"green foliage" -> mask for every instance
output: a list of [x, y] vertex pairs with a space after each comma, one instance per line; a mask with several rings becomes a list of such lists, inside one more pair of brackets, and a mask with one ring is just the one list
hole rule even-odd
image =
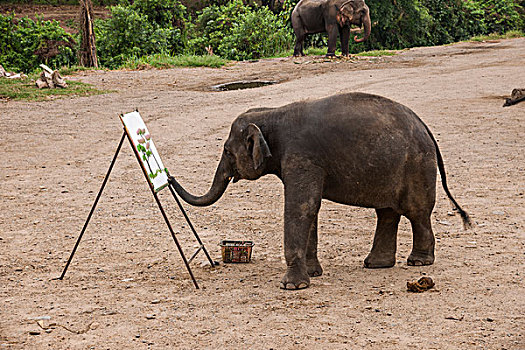
[[199, 13], [195, 23], [190, 30], [193, 34], [189, 42], [189, 47], [192, 52], [199, 55], [205, 54], [207, 47], [211, 48], [215, 53], [225, 37], [231, 35], [233, 26], [237, 21], [238, 18], [250, 10], [239, 0], [229, 1], [229, 2], [224, 6], [212, 5], [205, 8]]
[[[95, 23], [96, 44], [99, 62], [103, 67], [112, 68], [125, 67], [139, 69], [145, 67], [199, 66], [218, 67], [224, 65], [228, 59], [244, 60], [278, 56], [289, 52], [295, 38], [291, 24], [291, 13], [299, 0], [284, 0], [278, 13], [274, 14], [265, 6], [255, 5], [269, 1], [237, 0], [202, 0], [198, 3], [187, 0], [92, 0], [95, 5], [119, 4], [110, 8], [111, 18], [104, 20], [98, 19]], [[372, 30], [370, 38], [362, 43], [356, 43], [351, 40], [350, 49], [353, 53], [375, 50], [400, 49], [409, 47], [445, 44], [491, 33], [504, 33], [514, 30], [522, 34], [525, 30], [525, 0], [401, 0], [389, 1], [367, 0], [372, 20]], [[76, 65], [76, 52], [78, 48], [73, 37], [65, 32], [56, 21], [32, 20], [28, 18], [15, 19], [13, 15], [0, 15], [0, 63], [10, 70], [32, 72], [42, 62], [53, 67]], [[326, 34], [307, 35], [305, 46], [310, 53], [326, 52], [327, 40]], [[78, 0], [35, 0], [45, 4], [63, 4]], [[183, 3], [192, 6], [192, 11], [202, 10], [190, 14]], [[19, 3], [28, 3], [30, 0], [13, 0]]]
[[426, 8], [431, 19], [428, 29], [429, 37], [428, 45], [444, 44], [464, 40], [477, 33], [483, 32], [485, 28], [483, 24], [483, 13], [474, 7], [470, 2], [462, 0], [422, 0], [422, 3]]
[[136, 0], [133, 5], [119, 5], [111, 7], [111, 18], [104, 20], [96, 20], [95, 27], [97, 53], [101, 64], [109, 68], [115, 68], [121, 65], [130, 58], [160, 53], [168, 53], [174, 55], [182, 53], [185, 45], [184, 41], [183, 30], [185, 7], [177, 0]]
[[524, 30], [525, 21], [523, 13], [524, 9], [524, 1], [514, 0], [471, 0], [473, 7], [474, 7], [483, 13], [484, 21], [486, 28], [486, 33], [504, 33], [510, 30], [516, 29], [517, 30]]
[[45, 21], [40, 18], [34, 20], [26, 17], [19, 19], [16, 23], [13, 15], [0, 15], [0, 62], [6, 69], [10, 69], [19, 72], [31, 72], [37, 69], [40, 63], [44, 63], [53, 68], [57, 68], [63, 65], [73, 65], [76, 61], [76, 55], [73, 49], [75, 44], [73, 37], [62, 29], [57, 21]]
[[211, 49], [216, 54], [228, 59], [243, 60], [271, 56], [290, 47], [293, 41], [292, 34], [283, 21], [266, 7], [254, 8], [247, 6], [240, 0], [233, 0], [222, 6], [213, 5], [205, 8], [200, 12], [192, 29], [193, 36], [189, 42], [189, 47], [195, 54], [202, 54]]
[[239, 16], [233, 26], [230, 35], [226, 36], [218, 48], [218, 53], [222, 56], [230, 59], [241, 60], [255, 59], [263, 57], [271, 56], [279, 52], [290, 48], [293, 42], [292, 35], [272, 12], [267, 8], [261, 8], [255, 11], [250, 11]]

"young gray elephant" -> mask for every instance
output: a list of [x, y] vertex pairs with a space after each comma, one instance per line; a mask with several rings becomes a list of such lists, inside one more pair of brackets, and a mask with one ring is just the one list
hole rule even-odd
[[446, 193], [459, 212], [466, 227], [470, 222], [467, 213], [461, 209], [448, 190], [443, 162], [437, 143], [427, 126], [407, 107], [383, 97], [362, 93], [348, 93], [312, 101], [302, 101], [276, 108], [261, 108], [249, 110], [241, 115], [234, 121], [211, 187], [207, 194], [199, 197], [188, 194], [172, 176], [169, 180], [176, 191], [187, 203], [198, 206], [209, 206], [221, 197], [231, 180], [235, 182], [241, 179], [255, 180], [264, 175], [274, 174], [284, 182], [285, 200], [284, 225], [284, 246], [287, 270], [281, 282], [281, 289], [299, 289], [309, 287], [311, 276], [319, 276], [323, 271], [317, 257], [317, 230], [318, 212], [323, 198], [339, 203], [377, 209], [377, 226], [371, 251], [364, 262], [365, 267], [372, 268], [392, 267], [395, 263], [397, 228], [402, 214], [410, 220], [413, 232], [413, 248], [408, 260], [408, 265], [428, 265], [434, 262], [434, 237], [431, 225], [431, 214], [435, 203], [437, 166]]
[[293, 28], [296, 36], [296, 41], [294, 51], [294, 56], [304, 56], [303, 49], [303, 45], [306, 34], [312, 34], [324, 32], [328, 32], [328, 47], [327, 56], [335, 56], [336, 45], [338, 35], [340, 36], [342, 53], [345, 57], [349, 55], [350, 26], [355, 25], [359, 27], [363, 24], [364, 30], [364, 36], [360, 39], [354, 36], [354, 41], [359, 42], [365, 41], [369, 36], [371, 32], [371, 23], [369, 9], [364, 0], [301, 0], [297, 4], [292, 13], [291, 19]]

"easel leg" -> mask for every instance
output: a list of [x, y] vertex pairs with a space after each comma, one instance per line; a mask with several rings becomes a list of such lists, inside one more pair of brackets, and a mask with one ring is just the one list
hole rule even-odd
[[190, 267], [190, 266], [178, 241], [173, 230], [168, 218], [162, 206], [157, 194], [152, 187], [152, 192], [164, 219], [166, 223], [174, 241], [178, 249], [180, 254], [189, 273], [196, 288], [197, 289], [199, 289], [199, 287]]
[[[191, 268], [177, 239], [167, 216], [158, 197], [158, 196], [149, 180], [148, 175], [144, 167], [141, 167], [144, 175], [152, 193], [155, 199], [163, 217], [166, 223], [180, 254], [189, 273], [196, 288], [199, 289], [197, 282], [192, 272]], [[133, 145], [133, 143], [129, 135], [125, 131], [124, 133], [128, 138], [131, 147], [140, 165], [141, 164], [140, 157], [137, 150]]]
[[69, 266], [76, 251], [85, 231], [97, 205], [103, 191], [108, 180], [113, 167], [115, 163], [126, 135], [125, 131], [122, 136], [116, 151], [109, 168], [93, 205], [85, 223], [81, 232], [73, 249], [64, 269], [61, 275], [58, 279], [61, 280], [63, 279]]
[[[186, 212], [176, 194], [171, 184], [169, 184], [169, 188], [179, 207], [179, 208], [186, 220], [195, 237], [198, 242], [200, 247], [199, 249], [203, 248], [202, 249], [211, 265], [211, 268], [215, 266], [214, 262], [210, 256], [191, 222]], [[199, 250], [197, 250], [192, 258], [195, 257]]]

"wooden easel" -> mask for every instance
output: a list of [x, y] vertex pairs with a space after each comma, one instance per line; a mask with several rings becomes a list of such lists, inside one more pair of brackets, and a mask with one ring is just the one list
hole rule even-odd
[[137, 150], [133, 144], [129, 129], [124, 126], [124, 131], [121, 138], [109, 168], [93, 205], [70, 256], [62, 273], [57, 279], [62, 280], [64, 277], [86, 229], [93, 214], [104, 189], [122, 146], [123, 142], [127, 138], [141, 168], [155, 200], [167, 225], [170, 232], [188, 272], [191, 277], [196, 289], [200, 289], [191, 269], [190, 264], [202, 249], [212, 268], [215, 264], [209, 254], [197, 233], [175, 192], [171, 184], [167, 185], [175, 200], [181, 212], [186, 220], [196, 239], [199, 244], [198, 248], [189, 259], [187, 259], [177, 238], [169, 220], [159, 199], [158, 194], [162, 188], [155, 190]]

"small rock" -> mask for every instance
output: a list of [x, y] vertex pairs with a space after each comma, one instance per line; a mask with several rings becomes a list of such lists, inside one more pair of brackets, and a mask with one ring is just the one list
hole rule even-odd
[[50, 320], [51, 318], [52, 317], [45, 315], [47, 316], [41, 316], [35, 317], [35, 320]]
[[493, 319], [489, 317], [488, 316], [485, 320], [488, 322], [492, 322], [495, 320]]
[[32, 335], [39, 335], [42, 333], [39, 331], [30, 331], [29, 334]]
[[500, 210], [497, 210], [492, 212], [494, 215], [505, 215], [505, 212]]
[[124, 282], [129, 282], [135, 280], [132, 278], [127, 278], [120, 281]]
[[154, 299], [156, 300], [152, 300], [151, 303], [152, 304], [159, 304], [160, 302], [160, 300], [158, 299]]
[[438, 223], [442, 225], [451, 226], [452, 224], [451, 222], [444, 220], [439, 220]]
[[151, 320], [151, 319], [155, 319], [156, 317], [156, 315], [154, 314], [148, 314], [147, 316], [146, 314], [146, 319]]

